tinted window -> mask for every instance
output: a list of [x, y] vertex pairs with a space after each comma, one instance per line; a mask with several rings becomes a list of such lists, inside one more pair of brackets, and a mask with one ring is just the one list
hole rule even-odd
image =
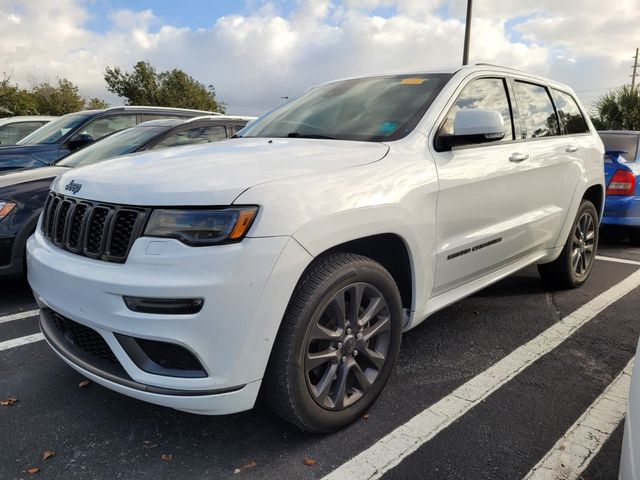
[[101, 140], [91, 144], [69, 155], [55, 164], [60, 166], [75, 167], [97, 163], [110, 158], [134, 152], [151, 140], [167, 130], [167, 127], [136, 127], [117, 132]]
[[439, 133], [443, 135], [452, 135], [454, 132], [454, 119], [457, 112], [462, 109], [472, 109], [479, 108], [493, 110], [500, 112], [503, 118], [506, 133], [504, 137], [501, 141], [506, 141], [513, 140], [513, 130], [509, 103], [505, 87], [505, 83], [503, 79], [491, 78], [481, 78], [473, 81], [465, 87], [454, 104], [449, 111]]
[[515, 81], [515, 93], [522, 129], [522, 138], [535, 138], [559, 135], [560, 134], [556, 113], [546, 88], [542, 86], [523, 82]]
[[46, 122], [19, 122], [15, 123], [0, 126], [0, 145], [10, 145], [14, 144], [42, 126]]
[[382, 141], [402, 138], [414, 129], [446, 81], [451, 77], [447, 74], [418, 74], [414, 75], [399, 75], [363, 78], [340, 81], [316, 87], [282, 105], [275, 110], [252, 123], [243, 130], [242, 137], [293, 137], [328, 138], [342, 140]]
[[158, 149], [176, 146], [214, 142], [226, 139], [226, 131], [224, 126], [195, 126], [187, 129], [183, 129], [173, 132], [152, 147], [152, 149]]
[[[613, 150], [627, 152], [622, 154], [623, 158], [627, 161], [635, 161], [637, 156], [639, 135], [635, 134], [605, 133], [600, 133], [600, 136], [604, 144], [605, 151], [609, 151]], [[607, 161], [609, 156], [604, 156]]]
[[135, 115], [119, 115], [103, 117], [91, 122], [80, 131], [79, 134], [89, 134], [95, 141], [114, 132], [128, 128], [136, 125], [136, 116]]
[[79, 113], [81, 114], [69, 114], [52, 121], [32, 133], [17, 143], [22, 145], [39, 144], [54, 144], [61, 140], [65, 135], [88, 119], [91, 115]]
[[575, 100], [569, 95], [563, 92], [551, 89], [552, 95], [565, 134], [577, 134], [590, 132], [586, 121]]

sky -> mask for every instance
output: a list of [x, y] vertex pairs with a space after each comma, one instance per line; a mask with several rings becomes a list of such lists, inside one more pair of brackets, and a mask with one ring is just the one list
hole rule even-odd
[[[148, 60], [161, 71], [179, 67], [206, 85], [215, 85], [218, 99], [226, 103], [228, 113], [259, 114], [279, 103], [282, 97], [291, 96], [315, 84], [345, 76], [401, 70], [422, 70], [461, 64], [466, 0], [180, 0], [143, 1], [137, 0], [0, 0], [0, 70], [24, 87], [64, 76], [78, 85], [83, 95], [100, 97], [117, 106], [123, 101], [106, 91], [103, 75], [107, 65], [129, 69], [139, 60]], [[495, 63], [547, 76], [572, 86], [587, 107], [610, 88], [629, 82], [635, 49], [640, 46], [640, 0], [474, 0], [470, 61]]]

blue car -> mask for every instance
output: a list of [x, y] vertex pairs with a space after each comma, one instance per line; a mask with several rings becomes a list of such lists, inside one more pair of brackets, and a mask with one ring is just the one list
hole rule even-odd
[[600, 131], [599, 134], [603, 141], [605, 148], [605, 181], [607, 189], [602, 225], [614, 225], [628, 227], [629, 237], [634, 245], [640, 245], [640, 185], [638, 179], [640, 172], [640, 157], [639, 153], [640, 131]]
[[0, 147], [0, 172], [19, 169], [49, 166], [70, 153], [99, 139], [117, 131], [132, 127], [142, 122], [160, 119], [173, 118], [179, 118], [183, 119], [205, 115], [218, 115], [214, 113], [175, 108], [155, 107], [126, 106], [109, 108], [102, 110], [92, 110], [73, 113], [60, 117], [35, 131], [21, 140], [15, 145]]

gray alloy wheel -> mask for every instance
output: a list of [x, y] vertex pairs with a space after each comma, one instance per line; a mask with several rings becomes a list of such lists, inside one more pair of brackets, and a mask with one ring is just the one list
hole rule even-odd
[[591, 264], [594, 260], [595, 256], [595, 232], [596, 226], [592, 216], [591, 212], [587, 211], [581, 215], [576, 223], [573, 234], [573, 241], [571, 257], [571, 267], [577, 280], [582, 280], [588, 274]]
[[376, 380], [385, 363], [390, 344], [390, 329], [391, 325], [388, 305], [380, 291], [371, 284], [359, 282], [347, 286], [334, 295], [320, 314], [315, 320], [306, 340], [307, 349], [304, 363], [307, 385], [313, 398], [321, 407], [331, 410], [341, 410], [349, 407], [364, 396]]

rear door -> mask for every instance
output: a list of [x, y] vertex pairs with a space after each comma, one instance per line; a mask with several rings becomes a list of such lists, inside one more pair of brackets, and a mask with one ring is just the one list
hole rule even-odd
[[435, 152], [440, 188], [437, 205], [436, 251], [436, 276], [432, 295], [438, 295], [489, 273], [513, 261], [530, 247], [530, 240], [526, 225], [530, 220], [531, 211], [536, 209], [531, 200], [537, 193], [537, 185], [526, 182], [526, 172], [531, 166], [527, 142], [515, 142], [516, 132], [512, 112], [512, 102], [507, 89], [507, 79], [499, 77], [474, 78], [465, 84], [447, 112], [436, 135], [436, 146], [438, 135], [452, 134], [455, 113], [460, 109], [477, 108], [496, 110], [502, 114], [506, 131], [505, 137], [501, 141], [456, 147], [449, 151]]

